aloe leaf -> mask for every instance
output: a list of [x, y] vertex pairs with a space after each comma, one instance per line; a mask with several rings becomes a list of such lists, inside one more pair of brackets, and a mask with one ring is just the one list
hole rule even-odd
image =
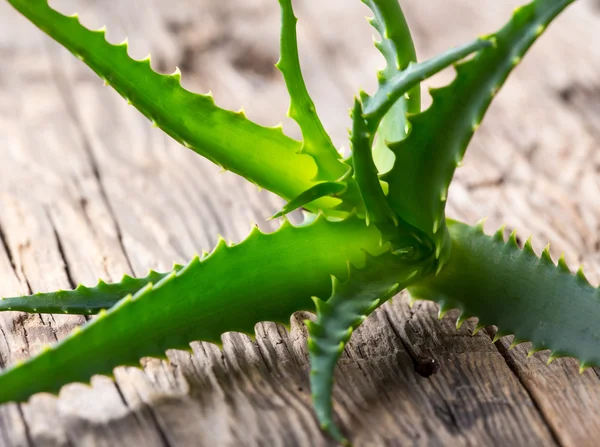
[[211, 95], [201, 95], [189, 92], [181, 86], [179, 72], [169, 75], [161, 75], [152, 70], [149, 57], [139, 62], [128, 57], [127, 42], [115, 46], [105, 40], [105, 30], [91, 31], [81, 25], [76, 15], [67, 17], [52, 9], [45, 0], [7, 0], [18, 10], [42, 30], [65, 47], [86, 64], [158, 127], [182, 144], [217, 164], [242, 176], [262, 187], [290, 200], [314, 184], [313, 179], [317, 174], [317, 167], [312, 157], [305, 154], [299, 154], [301, 143], [287, 137], [279, 127], [271, 128], [260, 126], [248, 120], [243, 112], [232, 112], [217, 107]]
[[280, 58], [276, 65], [283, 75], [291, 100], [288, 115], [297, 122], [301, 129], [304, 141], [301, 152], [311, 155], [315, 160], [319, 169], [315, 180], [337, 180], [347, 172], [348, 168], [341, 160], [341, 156], [335, 148], [316, 112], [315, 105], [309, 94], [303, 78], [300, 64], [296, 31], [297, 25], [297, 19], [294, 13], [291, 0], [279, 0], [281, 12]]
[[600, 291], [588, 283], [581, 269], [576, 275], [570, 272], [563, 258], [555, 266], [547, 246], [540, 258], [534, 253], [529, 240], [521, 250], [517, 243], [515, 232], [505, 243], [502, 228], [493, 237], [484, 235], [482, 225], [471, 227], [465, 224], [449, 220], [448, 225], [452, 241], [452, 253], [447, 265], [437, 276], [429, 276], [409, 288], [412, 298], [432, 300], [440, 304], [441, 314], [454, 307], [462, 311], [459, 322], [471, 317], [478, 317], [478, 328], [496, 324], [500, 335], [514, 334], [517, 342], [532, 341], [532, 352], [547, 349], [552, 350], [551, 358], [569, 356], [578, 359], [583, 369], [600, 364]]
[[307, 207], [312, 202], [326, 196], [337, 196], [343, 193], [347, 190], [347, 184], [343, 182], [322, 182], [305, 191], [282, 207], [282, 209], [273, 215], [270, 219], [274, 219], [285, 215], [301, 207]]
[[463, 45], [449, 50], [429, 60], [419, 63], [410, 63], [405, 69], [390, 77], [381, 79], [378, 90], [373, 96], [364, 98], [364, 109], [363, 113], [369, 124], [369, 129], [374, 130], [378, 127], [381, 120], [402, 95], [404, 95], [416, 85], [469, 55], [484, 48], [492, 46], [492, 41], [483, 39], [478, 39]]
[[405, 255], [411, 254], [413, 261], [431, 255], [432, 247], [425, 234], [398, 216], [389, 204], [383, 191], [371, 153], [372, 134], [368, 128], [368, 123], [363, 117], [362, 104], [357, 98], [352, 112], [353, 126], [350, 139], [353, 153], [353, 167], [354, 179], [365, 206], [367, 224], [374, 223], [381, 232], [383, 241], [392, 243], [392, 249], [396, 252]]
[[155, 284], [150, 284], [136, 293], [127, 297], [59, 343], [22, 364], [16, 365], [0, 374], [0, 402], [24, 401], [37, 392], [56, 392], [67, 383], [88, 381], [93, 374], [111, 374], [113, 368], [122, 365], [134, 365], [143, 356], [164, 356], [166, 349], [187, 349], [191, 341], [198, 340], [220, 343], [221, 334], [230, 331], [253, 333], [254, 325], [261, 321], [273, 321], [288, 324], [292, 313], [299, 310], [315, 311], [311, 296], [329, 296], [331, 292], [331, 275], [345, 279], [348, 262], [359, 265], [364, 261], [364, 249], [377, 256], [390, 247], [379, 245], [380, 234], [376, 229], [365, 226], [363, 221], [355, 216], [334, 224], [321, 216], [309, 225], [295, 227], [286, 221], [276, 233], [263, 234], [256, 227], [245, 241], [229, 247], [222, 239], [211, 254], [202, 259], [196, 258], [178, 272], [173, 272]]
[[[407, 67], [409, 63], [418, 61], [410, 30], [398, 0], [362, 0], [370, 8], [375, 16], [369, 21], [381, 36], [381, 41], [374, 43], [385, 58], [387, 65], [378, 75], [380, 82], [390, 78]], [[406, 118], [407, 113], [418, 113], [421, 109], [421, 98], [420, 87], [418, 84], [397, 101], [382, 121], [377, 132], [373, 153], [374, 160], [380, 174], [388, 172], [393, 167], [394, 155], [386, 145], [386, 141], [398, 141], [406, 136], [408, 129]]]
[[488, 38], [494, 41], [494, 46], [482, 50], [472, 59], [456, 66], [457, 76], [449, 86], [431, 91], [433, 102], [431, 107], [423, 113], [411, 116], [412, 130], [406, 139], [389, 145], [396, 157], [393, 169], [382, 178], [389, 183], [388, 199], [397, 213], [411, 223], [426, 232], [434, 239], [441, 268], [450, 250], [444, 212], [449, 187], [454, 171], [463, 158], [467, 145], [482, 119], [494, 96], [526, 52], [554, 18], [574, 0], [537, 0], [516, 10], [512, 18], [506, 26]]
[[366, 209], [367, 224], [372, 221], [382, 226], [398, 227], [399, 223], [399, 218], [388, 202], [381, 186], [376, 168], [373, 162], [371, 151], [372, 134], [367, 122], [363, 116], [363, 106], [359, 100], [355, 99], [354, 107], [351, 114], [353, 122], [352, 132], [350, 138], [352, 150], [353, 174]]
[[[74, 290], [63, 290], [46, 293], [38, 293], [33, 295], [17, 297], [6, 297], [0, 298], [0, 311], [19, 311], [33, 313], [96, 314], [111, 307], [127, 295], [134, 294], [148, 284], [158, 282], [170, 274], [151, 271], [145, 278], [135, 278], [125, 275], [119, 283], [107, 283], [101, 280], [95, 287], [88, 287], [80, 285]], [[177, 272], [184, 267], [180, 265], [175, 265], [173, 271]]]
[[412, 238], [413, 248], [426, 243], [427, 235], [398, 216], [389, 204], [383, 191], [371, 150], [374, 134], [382, 119], [398, 99], [405, 94], [415, 85], [451, 64], [480, 49], [492, 45], [487, 41], [479, 39], [447, 52], [426, 62], [418, 64], [410, 63], [408, 67], [391, 78], [380, 83], [380, 87], [374, 96], [360, 95], [365, 108], [357, 99], [352, 113], [353, 127], [351, 134], [353, 170], [356, 183], [366, 209], [367, 222], [373, 221], [389, 241], [400, 243], [400, 248], [407, 248]]
[[307, 321], [309, 336], [308, 343], [311, 366], [310, 380], [313, 403], [321, 428], [342, 444], [348, 444], [333, 420], [332, 394], [335, 366], [354, 330], [363, 323], [370, 313], [413, 281], [427, 272], [428, 267], [433, 263], [405, 263], [402, 258], [391, 253], [386, 253], [376, 257], [368, 255], [363, 269], [349, 265], [348, 279], [341, 281], [333, 276], [331, 297], [326, 301], [314, 297], [317, 311], [317, 318], [315, 322]]

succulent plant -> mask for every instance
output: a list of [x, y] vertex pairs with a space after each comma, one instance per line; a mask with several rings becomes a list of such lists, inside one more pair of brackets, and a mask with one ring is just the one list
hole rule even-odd
[[[458, 327], [468, 318], [477, 317], [479, 327], [498, 325], [498, 337], [514, 333], [514, 344], [532, 341], [531, 352], [550, 349], [552, 359], [563, 356], [577, 357], [583, 370], [600, 364], [600, 292], [589, 284], [581, 270], [572, 275], [562, 256], [555, 266], [548, 249], [536, 256], [529, 240], [521, 248], [514, 233], [505, 242], [503, 227], [493, 236], [484, 235], [483, 223], [473, 226], [445, 218], [449, 184], [492, 100], [514, 68], [547, 26], [574, 0], [536, 0], [516, 10], [504, 28], [418, 64], [410, 32], [398, 0], [363, 0], [374, 14], [371, 23], [381, 38], [376, 45], [386, 59], [386, 67], [378, 73], [378, 89], [374, 94], [358, 93], [352, 111], [351, 156], [344, 160], [322, 125], [301, 74], [292, 0], [281, 0], [281, 56], [277, 66], [283, 75], [291, 100], [288, 115], [300, 125], [302, 142], [287, 137], [279, 127], [263, 127], [248, 120], [244, 113], [219, 109], [211, 96], [192, 93], [181, 87], [179, 70], [169, 76], [152, 71], [150, 59], [134, 60], [128, 56], [127, 42], [115, 46], [106, 41], [104, 28], [93, 32], [80, 24], [77, 16], [65, 16], [52, 9], [45, 0], [6, 0], [32, 22], [78, 57], [152, 122], [178, 142], [215, 163], [284, 198], [288, 203], [271, 219], [282, 219], [280, 229], [267, 235], [254, 226], [245, 241], [230, 245], [221, 238], [213, 250], [167, 273], [151, 272], [146, 278], [123, 277], [122, 282], [19, 297], [1, 298], [0, 310], [98, 315], [93, 320], [27, 361], [11, 366], [0, 374], [0, 402], [23, 401], [38, 392], [57, 393], [64, 384], [89, 381], [94, 374], [111, 375], [117, 365], [138, 365], [141, 356], [164, 357], [166, 349], [189, 349], [189, 342], [200, 340], [220, 344], [223, 332], [237, 331], [252, 335], [256, 322], [272, 321], [287, 325], [294, 311], [311, 311], [317, 318], [306, 322], [311, 366], [310, 381], [316, 416], [323, 430], [342, 443], [347, 442], [333, 421], [332, 392], [335, 365], [352, 333], [372, 312], [404, 288], [414, 298], [439, 302], [440, 314], [459, 308]], [[422, 112], [420, 82], [452, 65], [457, 75], [447, 87], [431, 90], [432, 105]], [[299, 207], [305, 209], [305, 222], [294, 226], [284, 216]]]

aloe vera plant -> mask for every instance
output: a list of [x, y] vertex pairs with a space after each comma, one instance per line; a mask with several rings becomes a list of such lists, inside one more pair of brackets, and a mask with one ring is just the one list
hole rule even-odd
[[[375, 44], [386, 59], [386, 68], [378, 73], [378, 90], [372, 94], [358, 93], [352, 110], [351, 157], [343, 159], [322, 125], [301, 75], [292, 0], [279, 0], [282, 20], [280, 69], [291, 97], [289, 114], [300, 126], [303, 141], [292, 140], [278, 128], [266, 128], [249, 121], [243, 114], [220, 109], [211, 96], [191, 93], [180, 86], [180, 72], [165, 76], [152, 71], [149, 59], [137, 61], [128, 57], [127, 44], [114, 45], [106, 42], [104, 30], [92, 31], [82, 26], [76, 16], [65, 16], [52, 9], [45, 0], [6, 0], [33, 23], [72, 52], [151, 121], [184, 146], [284, 198], [288, 202], [272, 219], [283, 219], [280, 229], [267, 235], [255, 227], [245, 240], [234, 245], [221, 240], [212, 251], [166, 273], [151, 272], [146, 278], [123, 277], [122, 282], [28, 296], [1, 298], [0, 310], [98, 314], [96, 318], [30, 360], [11, 366], [0, 374], [0, 402], [23, 401], [38, 392], [57, 393], [64, 384], [87, 381], [95, 374], [111, 375], [115, 366], [136, 365], [143, 356], [163, 357], [166, 349], [189, 349], [189, 342], [200, 340], [220, 344], [221, 334], [234, 330], [252, 335], [256, 322], [271, 321], [287, 324], [293, 312], [304, 310], [316, 313], [316, 321], [307, 321], [311, 391], [317, 419], [324, 430], [341, 443], [347, 442], [333, 421], [332, 392], [335, 365], [352, 333], [375, 309], [405, 288], [414, 298], [439, 302], [441, 316], [449, 309], [460, 309], [457, 327], [467, 318], [478, 317], [477, 329], [496, 324], [499, 336], [515, 334], [514, 344], [531, 340], [533, 352], [549, 348], [552, 359], [569, 355], [580, 361], [581, 370], [600, 364], [600, 292], [589, 284], [581, 269], [573, 275], [561, 257], [556, 266], [547, 249], [538, 257], [528, 241], [520, 249], [514, 232], [505, 242], [502, 228], [493, 236], [484, 235], [483, 224], [472, 226], [446, 218], [445, 209], [450, 181], [494, 96], [533, 43], [572, 0], [536, 0], [516, 10], [503, 29], [418, 64], [410, 32], [398, 0], [362, 0], [374, 13], [371, 23], [382, 39]], [[427, 110], [421, 111], [420, 82], [452, 65], [457, 76], [448, 86], [430, 91], [433, 101]], [[301, 207], [306, 210], [305, 222], [294, 227], [284, 215]]]

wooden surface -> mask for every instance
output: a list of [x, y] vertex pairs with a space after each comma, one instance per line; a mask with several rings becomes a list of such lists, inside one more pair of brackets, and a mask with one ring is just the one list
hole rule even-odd
[[[262, 224], [281, 202], [231, 174], [219, 174], [217, 168], [167, 138], [76, 60], [0, 1], [0, 294], [7, 296], [118, 279], [124, 273], [145, 274], [149, 268], [165, 269], [214, 244], [218, 233], [233, 241], [243, 239], [253, 221]], [[339, 365], [335, 395], [338, 420], [357, 446], [407, 445], [594, 446], [600, 438], [600, 371], [590, 370], [579, 376], [576, 362], [567, 358], [546, 366], [547, 352], [526, 359], [527, 344], [508, 352], [510, 337], [492, 345], [493, 328], [472, 337], [473, 320], [457, 331], [451, 314], [438, 322], [434, 305], [420, 302], [410, 310], [405, 297], [399, 297], [376, 312], [353, 337]], [[92, 388], [77, 384], [64, 387], [59, 399], [39, 394], [26, 404], [0, 406], [0, 446], [333, 446], [320, 432], [310, 407], [304, 328], [296, 315], [290, 333], [270, 323], [258, 324], [256, 342], [238, 334], [226, 334], [223, 353], [210, 344], [193, 343], [194, 353], [169, 352], [170, 363], [152, 359], [142, 361], [144, 369], [116, 369], [116, 382], [95, 377]], [[488, 215], [488, 233], [504, 222], [525, 237], [532, 233], [537, 251], [550, 240], [557, 256], [563, 249], [571, 266], [583, 263], [595, 283], [600, 272], [600, 151], [600, 50], [600, 2], [581, 0], [552, 27], [518, 69], [493, 106], [450, 190], [449, 214], [472, 223]], [[283, 81], [273, 65], [277, 59], [278, 11], [276, 0], [130, 0], [126, 1], [62, 0], [54, 4], [65, 12], [79, 11], [85, 25], [97, 28], [107, 23], [111, 42], [129, 36], [132, 56], [140, 58], [152, 50], [154, 68], [169, 73], [179, 64], [187, 87], [202, 92], [212, 88], [218, 104], [235, 110], [244, 105], [250, 118], [271, 126], [281, 120], [288, 106]], [[363, 18], [369, 11], [357, 0], [296, 0], [306, 80], [337, 145], [346, 147], [347, 110], [358, 87], [374, 88], [374, 70], [383, 60], [371, 46], [371, 30]], [[500, 27], [520, 0], [405, 0], [405, 6], [422, 58]], [[0, 366], [29, 357], [85, 320], [81, 317], [1, 313], [0, 318]], [[428, 84], [441, 85], [453, 76], [444, 72]], [[297, 128], [285, 119], [286, 132], [298, 136]]]

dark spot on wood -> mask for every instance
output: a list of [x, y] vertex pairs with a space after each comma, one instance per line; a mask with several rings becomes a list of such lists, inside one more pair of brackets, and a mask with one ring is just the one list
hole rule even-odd
[[574, 95], [575, 94], [577, 89], [575, 85], [569, 85], [565, 87], [558, 90], [558, 94], [561, 100], [566, 103], [571, 103]]
[[414, 369], [417, 373], [423, 377], [427, 378], [435, 374], [439, 371], [440, 367], [439, 363], [433, 358], [416, 358], [414, 361]]

